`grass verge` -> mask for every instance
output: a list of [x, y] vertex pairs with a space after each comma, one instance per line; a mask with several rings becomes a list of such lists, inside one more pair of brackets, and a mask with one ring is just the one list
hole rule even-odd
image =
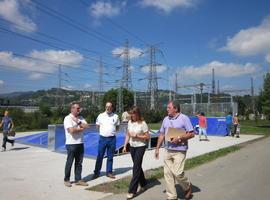
[[[241, 145], [237, 145], [225, 148], [212, 152], [202, 155], [189, 159], [186, 160], [185, 169], [186, 170], [193, 168], [208, 162], [216, 159], [219, 157], [224, 156], [232, 152], [234, 152], [238, 150], [245, 145], [242, 144]], [[87, 188], [87, 190], [97, 191], [102, 192], [118, 194], [121, 193], [126, 193], [128, 189], [131, 178], [131, 176], [129, 176], [122, 179], [117, 180], [113, 182], [108, 183], [104, 183], [96, 186]], [[163, 167], [159, 168], [145, 171], [145, 175], [147, 180], [150, 187], [154, 185], [158, 182], [160, 182], [157, 180], [163, 178]]]

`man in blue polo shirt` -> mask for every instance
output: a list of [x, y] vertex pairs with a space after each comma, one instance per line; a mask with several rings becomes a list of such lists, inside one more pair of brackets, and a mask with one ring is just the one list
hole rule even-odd
[[155, 156], [158, 160], [159, 156], [159, 149], [166, 136], [168, 133], [169, 128], [173, 128], [180, 129], [184, 130], [185, 134], [181, 136], [175, 137], [170, 140], [165, 142], [164, 168], [164, 175], [166, 187], [167, 200], [177, 200], [177, 194], [175, 186], [176, 180], [182, 188], [185, 193], [184, 195], [185, 199], [190, 199], [192, 196], [192, 185], [184, 173], [184, 167], [186, 158], [186, 154], [188, 147], [188, 140], [194, 137], [193, 127], [189, 118], [185, 115], [180, 112], [180, 105], [174, 101], [170, 101], [167, 106], [167, 110], [168, 116], [165, 117], [162, 124], [155, 153]]
[[232, 124], [232, 114], [230, 111], [226, 117], [226, 129], [228, 137], [229, 135], [233, 135], [231, 134]]
[[6, 144], [7, 142], [11, 143], [12, 146], [14, 146], [14, 140], [12, 140], [8, 139], [8, 135], [9, 131], [10, 131], [14, 128], [14, 124], [11, 117], [9, 117], [9, 112], [7, 111], [4, 112], [4, 118], [3, 116], [2, 120], [0, 124], [0, 127], [3, 127], [3, 138], [2, 151], [6, 151]]

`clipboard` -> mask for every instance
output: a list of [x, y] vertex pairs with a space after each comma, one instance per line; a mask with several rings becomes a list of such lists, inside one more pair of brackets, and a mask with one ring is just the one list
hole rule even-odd
[[168, 130], [167, 134], [165, 136], [165, 140], [171, 142], [172, 138], [178, 137], [182, 137], [182, 136], [186, 135], [186, 131], [184, 129], [180, 129], [174, 128], [169, 127]]

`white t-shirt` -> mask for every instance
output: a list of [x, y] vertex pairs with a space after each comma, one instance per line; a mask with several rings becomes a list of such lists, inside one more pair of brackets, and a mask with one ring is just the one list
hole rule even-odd
[[130, 120], [130, 116], [128, 112], [126, 111], [122, 113], [122, 122], [128, 122]]
[[[144, 133], [148, 132], [148, 126], [145, 121], [139, 122], [132, 122], [131, 119], [128, 123], [128, 132], [139, 135], [144, 135]], [[134, 147], [138, 147], [145, 146], [146, 144], [146, 142], [144, 142], [135, 138], [130, 137], [129, 142], [130, 146]]]
[[96, 125], [99, 125], [99, 129], [100, 133], [101, 136], [106, 137], [115, 136], [116, 132], [116, 126], [118, 126], [120, 125], [120, 121], [118, 115], [113, 113], [108, 114], [107, 112], [102, 112], [104, 113], [99, 114], [96, 121]]
[[[79, 126], [73, 119], [72, 120], [73, 116], [71, 113], [65, 117], [64, 120], [64, 125], [66, 141], [66, 144], [79, 144], [83, 143], [83, 131], [72, 134], [68, 132], [68, 128], [79, 128]], [[87, 122], [85, 120], [82, 116], [79, 116], [78, 118], [81, 122], [86, 124]]]

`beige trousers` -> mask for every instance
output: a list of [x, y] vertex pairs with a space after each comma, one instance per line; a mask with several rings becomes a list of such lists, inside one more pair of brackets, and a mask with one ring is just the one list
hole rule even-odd
[[187, 177], [186, 178], [184, 172], [184, 168], [186, 157], [186, 152], [165, 150], [164, 165], [164, 175], [166, 186], [166, 192], [169, 200], [170, 199], [177, 199], [177, 193], [175, 185], [177, 181], [184, 191], [188, 190], [190, 183], [190, 182]]

